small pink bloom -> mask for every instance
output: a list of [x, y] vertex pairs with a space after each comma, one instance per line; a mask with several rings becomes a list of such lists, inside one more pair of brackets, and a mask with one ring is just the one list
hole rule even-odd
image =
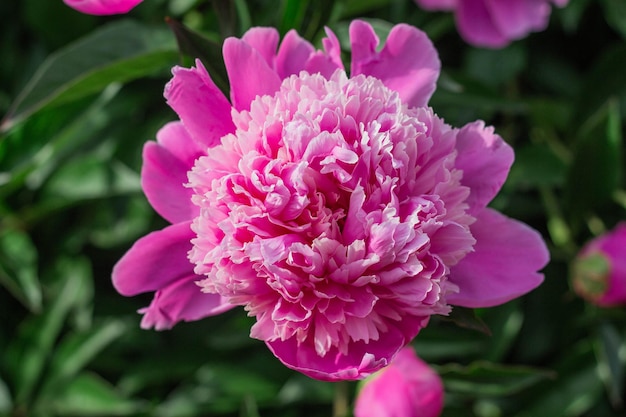
[[573, 264], [573, 288], [580, 296], [597, 305], [607, 307], [626, 304], [626, 223], [622, 222], [611, 231], [588, 242], [578, 255]]
[[281, 42], [275, 29], [253, 28], [240, 39], [226, 39], [223, 53], [231, 87], [230, 101], [218, 90], [200, 61], [194, 69], [176, 68], [164, 94], [181, 121], [166, 125], [144, 149], [143, 188], [153, 208], [174, 225], [140, 239], [118, 263], [113, 272], [114, 286], [124, 295], [157, 291], [152, 304], [144, 310], [143, 327], [167, 328], [182, 320], [196, 320], [241, 304], [256, 321], [250, 336], [263, 340], [283, 363], [312, 377], [329, 380], [362, 378], [385, 366], [426, 325], [431, 314], [448, 314], [451, 305], [482, 307], [503, 303], [535, 288], [544, 278], [537, 272], [549, 258], [539, 233], [486, 207], [502, 186], [513, 160], [513, 150], [489, 127], [478, 121], [455, 130], [426, 107], [441, 67], [433, 46], [424, 33], [407, 25], [394, 26], [381, 50], [371, 25], [357, 20], [350, 27], [352, 58], [350, 78], [344, 71], [337, 39], [329, 30], [320, 52], [291, 30]]
[[466, 41], [474, 46], [492, 48], [502, 48], [514, 40], [520, 39], [526, 36], [531, 32], [536, 32], [544, 30], [549, 22], [551, 3], [559, 7], [565, 6], [569, 0], [415, 0], [418, 5], [426, 10], [439, 11], [454, 11], [459, 32]]
[[126, 13], [143, 1], [144, 0], [63, 0], [67, 5], [83, 13], [95, 15], [105, 15], [122, 14]]
[[357, 396], [354, 413], [355, 417], [436, 417], [441, 414], [444, 403], [444, 391], [442, 381], [438, 374], [416, 355], [412, 347], [405, 347], [397, 355], [388, 367], [375, 374], [367, 380]]

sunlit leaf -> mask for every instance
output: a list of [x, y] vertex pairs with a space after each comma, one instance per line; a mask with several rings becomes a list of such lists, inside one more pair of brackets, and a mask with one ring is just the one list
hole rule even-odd
[[459, 393], [488, 396], [503, 396], [517, 393], [547, 378], [554, 378], [555, 374], [551, 371], [523, 366], [510, 366], [487, 362], [475, 362], [467, 366], [456, 365], [452, 364], [439, 367], [438, 372], [442, 377], [447, 391]]

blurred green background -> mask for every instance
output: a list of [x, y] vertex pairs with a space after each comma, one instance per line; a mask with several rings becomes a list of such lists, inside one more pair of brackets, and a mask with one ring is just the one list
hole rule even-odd
[[174, 115], [161, 96], [173, 65], [189, 63], [195, 44], [187, 43], [183, 55], [163, 18], [167, 15], [215, 43], [199, 50], [210, 67], [219, 68], [219, 45], [226, 36], [239, 36], [251, 26], [270, 25], [284, 33], [293, 27], [319, 47], [324, 25], [333, 28], [346, 48], [348, 22], [356, 17], [369, 19], [383, 38], [394, 23], [405, 22], [426, 30], [439, 50], [443, 69], [431, 106], [454, 127], [479, 118], [496, 126], [497, 132], [516, 149], [516, 163], [494, 207], [539, 229], [547, 240], [552, 254], [544, 285], [527, 296], [496, 308], [472, 311], [457, 310], [452, 320], [436, 317], [414, 342], [417, 352], [440, 372], [446, 387], [445, 417], [624, 416], [624, 365], [626, 361], [626, 313], [623, 308], [603, 309], [586, 304], [572, 292], [568, 281], [569, 265], [583, 243], [626, 219], [623, 128], [626, 120], [626, 2], [622, 0], [571, 0], [566, 9], [554, 10], [549, 28], [501, 50], [472, 49], [458, 37], [451, 14], [422, 12], [411, 0], [254, 0], [147, 0], [125, 17], [82, 16], [58, 0], [5, 0], [0, 3], [0, 115], [5, 115], [0, 129], [0, 415], [16, 417], [73, 416], [330, 416], [342, 401], [352, 402], [357, 385], [342, 386], [312, 380], [282, 366], [260, 341], [248, 338], [251, 321], [240, 308], [218, 318], [179, 324], [171, 332], [141, 331], [136, 310], [149, 304], [151, 294], [128, 299], [116, 294], [109, 280], [112, 266], [138, 237], [166, 225], [150, 207], [140, 189], [141, 147]]

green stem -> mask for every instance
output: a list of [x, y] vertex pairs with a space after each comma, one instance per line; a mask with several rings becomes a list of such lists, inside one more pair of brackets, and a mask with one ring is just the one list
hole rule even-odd
[[335, 384], [335, 394], [333, 404], [333, 417], [347, 417], [349, 414], [349, 386], [347, 381], [341, 381], [336, 383]]

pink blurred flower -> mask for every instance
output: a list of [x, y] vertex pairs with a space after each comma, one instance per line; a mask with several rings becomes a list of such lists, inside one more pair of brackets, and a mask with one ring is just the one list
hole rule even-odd
[[143, 1], [144, 0], [63, 0], [67, 5], [83, 13], [95, 15], [103, 15], [122, 14], [126, 13]]
[[437, 11], [454, 11], [458, 30], [463, 38], [469, 43], [475, 46], [491, 48], [501, 48], [507, 45], [512, 41], [523, 38], [531, 32], [542, 31], [548, 26], [552, 3], [563, 8], [570, 0], [415, 0], [418, 5], [426, 10]]
[[539, 233], [486, 207], [502, 186], [513, 160], [512, 148], [480, 121], [456, 129], [448, 126], [425, 105], [435, 88], [440, 66], [435, 49], [424, 33], [407, 25], [395, 25], [382, 49], [377, 51], [378, 40], [370, 24], [357, 20], [349, 26], [352, 51], [351, 78], [344, 73], [337, 37], [329, 30], [320, 52], [291, 30], [280, 43], [276, 29], [254, 27], [240, 39], [228, 38], [222, 48], [231, 87], [230, 102], [217, 88], [200, 62], [192, 69], [176, 67], [164, 95], [181, 120], [167, 125], [144, 147], [143, 188], [153, 208], [174, 225], [138, 240], [112, 271], [114, 286], [125, 296], [157, 291], [152, 304], [144, 310], [143, 327], [167, 328], [182, 320], [196, 320], [241, 304], [256, 321], [250, 336], [261, 339], [283, 363], [312, 377], [329, 380], [362, 378], [383, 367], [426, 325], [431, 314], [448, 314], [451, 305], [483, 307], [504, 303], [537, 287], [544, 277], [536, 271], [545, 265], [549, 257]]
[[388, 367], [375, 374], [366, 381], [357, 396], [354, 413], [355, 417], [436, 417], [441, 414], [444, 403], [444, 393], [443, 384], [438, 374], [416, 355], [412, 347], [405, 347], [397, 355]]
[[622, 222], [611, 231], [588, 242], [578, 255], [573, 264], [573, 288], [580, 296], [595, 304], [604, 307], [622, 305], [626, 304], [626, 222]]

